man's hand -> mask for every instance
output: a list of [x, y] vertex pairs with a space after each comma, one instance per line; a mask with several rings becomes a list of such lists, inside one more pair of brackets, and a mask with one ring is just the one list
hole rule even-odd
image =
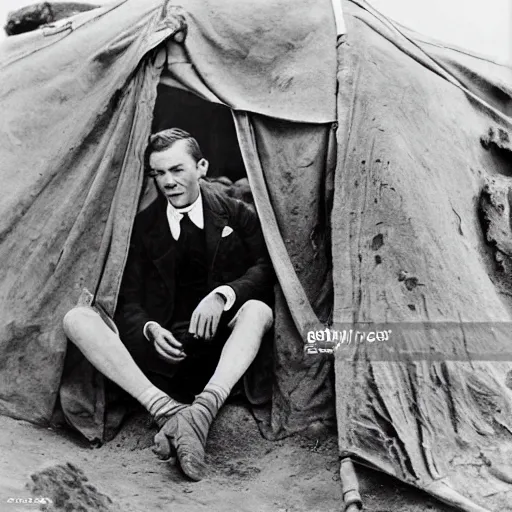
[[209, 293], [199, 304], [193, 312], [189, 328], [189, 332], [201, 338], [208, 340], [212, 339], [216, 334], [220, 319], [223, 312], [226, 300], [220, 293]]
[[171, 332], [167, 330], [155, 323], [151, 323], [147, 328], [148, 336], [153, 343], [154, 347], [160, 358], [172, 364], [177, 364], [185, 359], [186, 355], [183, 351], [182, 344], [173, 336]]

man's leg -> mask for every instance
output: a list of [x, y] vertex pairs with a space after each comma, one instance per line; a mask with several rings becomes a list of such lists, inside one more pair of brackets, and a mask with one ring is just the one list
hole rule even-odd
[[178, 458], [184, 472], [192, 479], [199, 480], [203, 477], [205, 469], [204, 458], [204, 450], [209, 429], [219, 409], [224, 403], [234, 386], [244, 374], [256, 357], [264, 335], [271, 327], [273, 320], [272, 308], [260, 301], [250, 300], [241, 307], [235, 319], [233, 330], [223, 348], [219, 362], [213, 375], [202, 393], [197, 396], [193, 404], [173, 415], [155, 437], [155, 452], [164, 458], [169, 455], [172, 447], [176, 448]]
[[69, 311], [65, 316], [63, 322], [64, 330], [69, 339], [75, 344], [96, 369], [119, 386], [142, 404], [150, 413], [154, 417], [157, 424], [161, 427], [172, 414], [186, 406], [174, 400], [153, 385], [137, 365], [118, 335], [112, 331], [93, 308], [85, 306], [78, 306]]

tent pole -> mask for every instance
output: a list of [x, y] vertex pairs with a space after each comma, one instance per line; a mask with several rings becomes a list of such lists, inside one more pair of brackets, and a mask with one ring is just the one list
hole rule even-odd
[[352, 460], [349, 457], [341, 458], [340, 467], [340, 476], [344, 506], [344, 512], [359, 512], [362, 508], [362, 500], [359, 491], [359, 486], [357, 477]]

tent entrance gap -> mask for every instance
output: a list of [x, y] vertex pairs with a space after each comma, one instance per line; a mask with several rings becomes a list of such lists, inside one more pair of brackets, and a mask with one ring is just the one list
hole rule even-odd
[[239, 145], [231, 111], [228, 107], [205, 100], [193, 93], [159, 83], [152, 125], [152, 133], [174, 127], [180, 128], [190, 133], [198, 142], [203, 152], [204, 156], [209, 162], [208, 179], [215, 179], [221, 177], [227, 177], [232, 183], [247, 177]]

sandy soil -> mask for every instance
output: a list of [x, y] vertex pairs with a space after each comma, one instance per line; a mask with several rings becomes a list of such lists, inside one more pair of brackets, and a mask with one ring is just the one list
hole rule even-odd
[[[334, 433], [316, 431], [279, 442], [271, 442], [262, 438], [250, 412], [240, 404], [230, 404], [223, 408], [210, 435], [207, 452], [210, 473], [207, 479], [197, 483], [187, 481], [175, 466], [157, 460], [151, 449], [153, 432], [147, 425], [144, 416], [133, 416], [114, 440], [100, 448], [92, 448], [68, 432], [37, 427], [26, 422], [0, 417], [0, 511], [13, 512], [44, 509], [45, 505], [22, 503], [8, 503], [9, 498], [30, 499], [32, 495], [28, 483], [35, 472], [51, 467], [62, 464], [65, 471], [69, 471], [68, 462], [77, 468], [78, 476], [57, 477], [68, 481], [68, 492], [59, 491], [61, 495], [43, 496], [53, 498], [54, 504], [49, 510], [73, 512], [78, 511], [100, 510], [100, 505], [93, 506], [87, 503], [103, 503], [101, 510], [134, 512], [159, 511], [186, 512], [329, 512], [342, 510], [336, 437]], [[394, 480], [358, 467], [358, 473], [366, 511], [374, 512], [445, 512], [451, 510], [417, 491], [398, 484]], [[41, 486], [36, 488], [35, 496], [41, 496]], [[53, 492], [45, 482], [47, 494]], [[41, 472], [37, 480], [42, 481]], [[83, 489], [75, 490], [81, 484]]]

